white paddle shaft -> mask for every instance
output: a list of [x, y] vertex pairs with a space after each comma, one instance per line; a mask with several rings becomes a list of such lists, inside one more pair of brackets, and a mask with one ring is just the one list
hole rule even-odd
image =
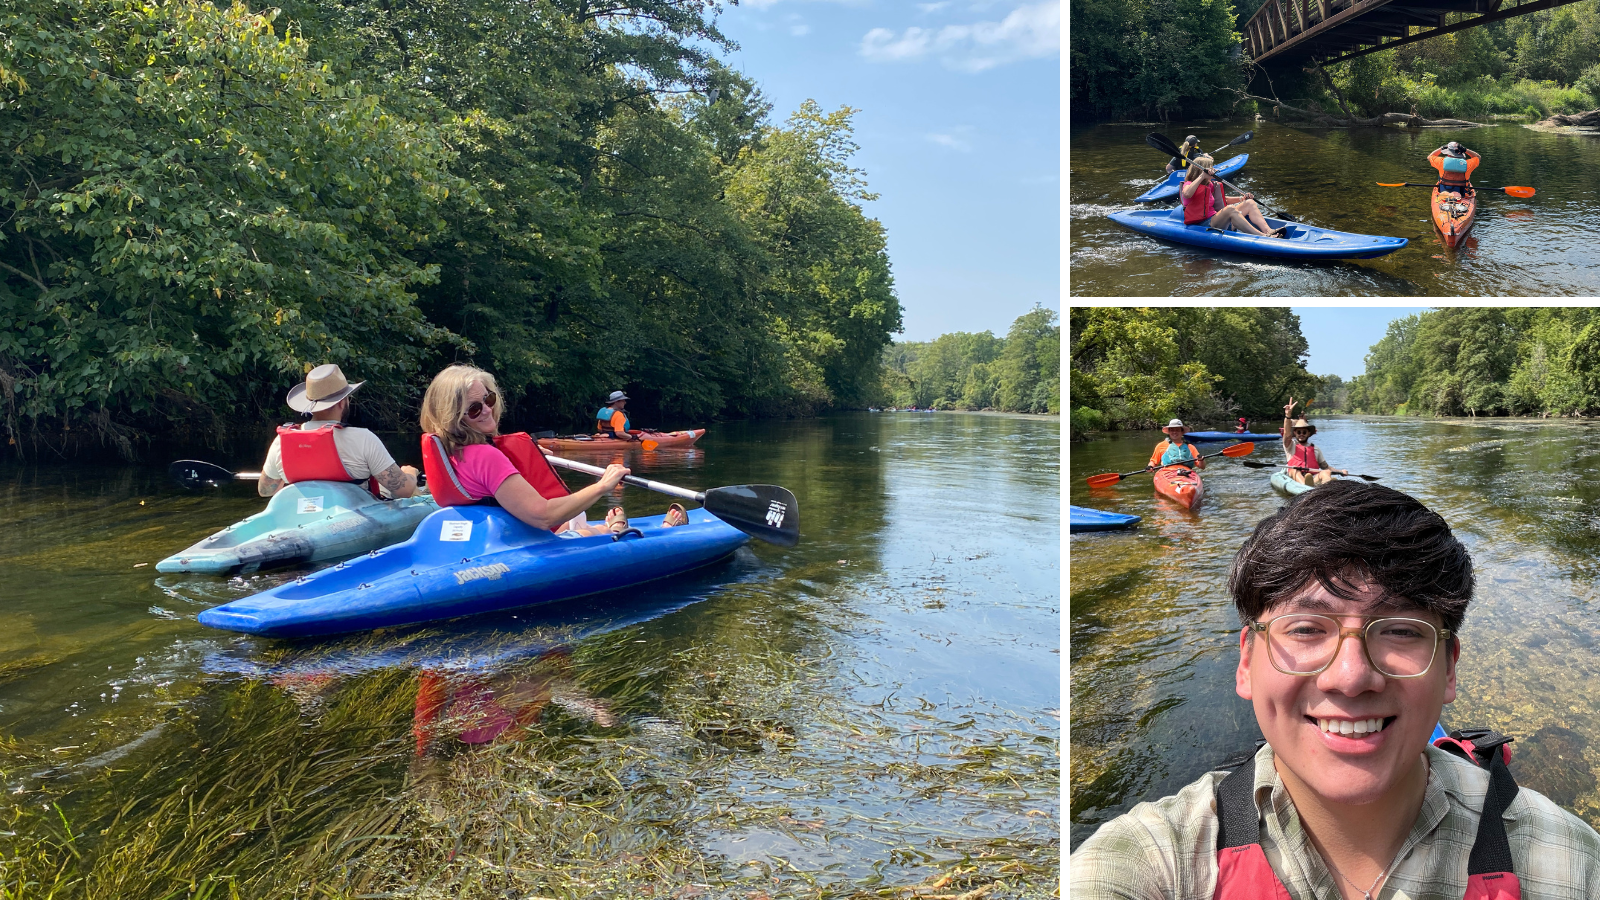
[[[649, 490], [703, 503], [705, 496], [704, 492], [697, 492], [687, 489], [630, 475], [623, 478], [624, 483]], [[555, 466], [589, 474], [597, 477], [605, 475], [605, 469], [599, 467], [552, 456], [546, 456], [547, 461]]]

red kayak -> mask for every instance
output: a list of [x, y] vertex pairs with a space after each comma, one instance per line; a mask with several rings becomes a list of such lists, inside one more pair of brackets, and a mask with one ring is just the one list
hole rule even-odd
[[1154, 484], [1157, 495], [1164, 497], [1192, 510], [1198, 507], [1203, 494], [1203, 484], [1199, 474], [1184, 466], [1170, 466], [1154, 472]]
[[537, 442], [539, 446], [551, 450], [589, 450], [638, 448], [641, 440], [654, 440], [661, 447], [683, 447], [692, 445], [705, 433], [706, 428], [672, 432], [630, 431], [629, 435], [636, 435], [640, 440], [623, 440], [606, 436], [575, 435], [568, 437], [540, 438]]

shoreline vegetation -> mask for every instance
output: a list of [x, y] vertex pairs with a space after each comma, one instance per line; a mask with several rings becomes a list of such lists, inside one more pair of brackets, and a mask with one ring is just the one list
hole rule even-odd
[[[1256, 366], [1228, 370], [1213, 339], [1198, 342], [1179, 338], [1199, 327], [1224, 327], [1239, 311], [1195, 309], [1074, 310], [1071, 317], [1071, 440], [1083, 440], [1096, 431], [1154, 427], [1170, 415], [1183, 417], [1190, 426], [1227, 422], [1230, 414], [1275, 421], [1278, 412], [1238, 398], [1259, 384], [1293, 383], [1288, 395], [1314, 400], [1312, 415], [1337, 413], [1444, 418], [1586, 419], [1600, 415], [1600, 310], [1584, 307], [1446, 307], [1396, 319], [1365, 357], [1365, 373], [1346, 382], [1337, 375], [1315, 376], [1285, 366], [1275, 380]], [[1297, 318], [1286, 310], [1262, 311], [1275, 324], [1281, 353], [1305, 352]]]
[[284, 392], [315, 365], [333, 361], [366, 386], [359, 400], [364, 424], [382, 428], [413, 422], [422, 387], [445, 364], [470, 361], [497, 374], [513, 424], [566, 429], [582, 423], [611, 389], [627, 389], [637, 418], [656, 422], [799, 415], [870, 405], [881, 381], [882, 355], [902, 323], [882, 225], [862, 210], [875, 197], [854, 165], [853, 108], [826, 110], [811, 100], [779, 120], [756, 83], [716, 59], [735, 46], [717, 28], [715, 8], [692, 0], [645, 0], [602, 6], [558, 0], [472, 0], [468, 7], [295, 0], [265, 11], [186, 0], [18, 0], [1, 12], [0, 142], [11, 154], [0, 196], [0, 428], [6, 457], [43, 458], [113, 452], [132, 460], [156, 437], [206, 446], [231, 431], [285, 419]]
[[[1290, 112], [1366, 124], [1392, 116], [1422, 120], [1478, 120], [1511, 116], [1533, 123], [1559, 115], [1580, 115], [1600, 107], [1600, 4], [1588, 0], [1498, 21], [1322, 67], [1274, 67], [1269, 75], [1242, 51], [1238, 33], [1264, 0], [1181, 0], [1172, 4], [1144, 0], [1069, 0], [1073, 30], [1069, 57], [1072, 115], [1086, 120], [1155, 119], [1163, 122], [1252, 113], [1271, 118]], [[1450, 13], [1445, 20], [1451, 25], [1474, 17], [1469, 13]]]

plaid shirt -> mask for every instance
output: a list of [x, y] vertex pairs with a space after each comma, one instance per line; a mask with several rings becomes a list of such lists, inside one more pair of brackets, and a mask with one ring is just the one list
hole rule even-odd
[[[1227, 772], [1210, 772], [1171, 797], [1141, 804], [1105, 824], [1079, 846], [1070, 858], [1070, 896], [1075, 900], [1095, 898], [1172, 898], [1176, 900], [1211, 900], [1216, 886], [1218, 818], [1214, 799], [1216, 786]], [[1488, 772], [1432, 746], [1426, 748], [1430, 769], [1421, 810], [1401, 850], [1399, 863], [1373, 900], [1462, 900], [1467, 886], [1467, 864], [1488, 786]], [[1600, 897], [1600, 837], [1590, 825], [1524, 786], [1503, 816], [1522, 896], [1527, 899]], [[1339, 900], [1337, 880], [1311, 844], [1273, 763], [1271, 748], [1265, 745], [1255, 756], [1254, 799], [1262, 820], [1261, 845], [1274, 871], [1294, 900]]]

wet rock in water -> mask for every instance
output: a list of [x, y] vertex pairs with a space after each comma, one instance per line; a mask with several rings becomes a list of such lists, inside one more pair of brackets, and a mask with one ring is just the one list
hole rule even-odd
[[1513, 755], [1511, 770], [1518, 784], [1537, 790], [1559, 805], [1570, 808], [1578, 797], [1594, 792], [1597, 784], [1595, 775], [1584, 755], [1587, 739], [1572, 730], [1558, 726], [1545, 726], [1529, 737], [1517, 739], [1512, 745]]

